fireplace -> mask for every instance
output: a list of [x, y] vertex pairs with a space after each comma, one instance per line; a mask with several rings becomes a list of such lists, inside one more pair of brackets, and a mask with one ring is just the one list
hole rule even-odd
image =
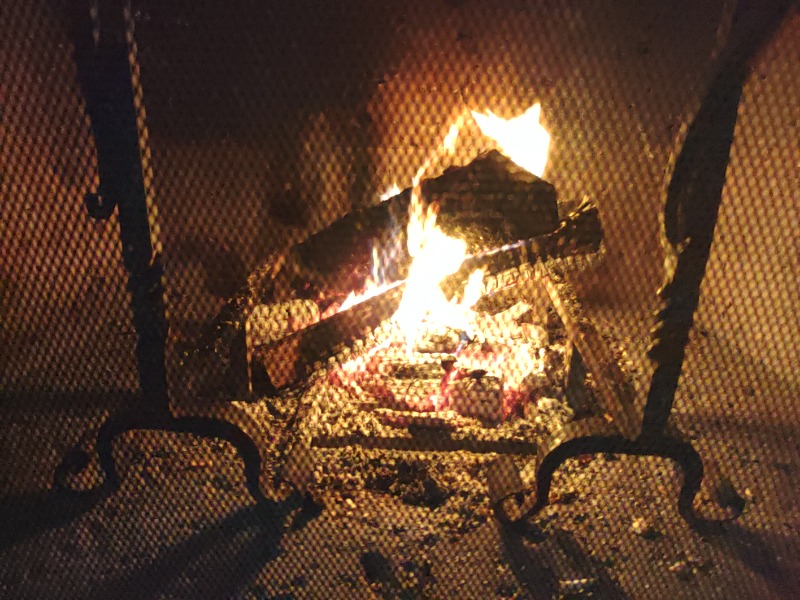
[[[176, 432], [228, 442], [237, 450], [250, 494], [258, 504], [299, 512], [297, 523], [329, 505], [330, 494], [374, 494], [455, 516], [443, 530], [457, 536], [496, 518], [502, 527], [526, 527], [550, 504], [588, 501], [551, 490], [553, 477], [571, 478], [588, 462], [626, 455], [671, 458], [683, 476], [671, 500], [692, 528], [714, 534], [741, 514], [747, 494], [732, 482], [725, 458], [700, 454], [689, 425], [673, 411], [691, 335], [756, 336], [736, 347], [758, 356], [766, 333], [788, 337], [769, 367], [788, 374], [794, 354], [789, 270], [730, 241], [748, 234], [747, 211], [726, 205], [726, 177], [754, 178], [733, 141], [753, 107], [743, 90], [786, 49], [798, 19], [781, 2], [762, 12], [743, 2], [700, 8], [685, 2], [619, 8], [545, 3], [409, 2], [378, 7], [355, 0], [334, 5], [233, 2], [221, 4], [101, 1], [56, 3], [39, 11], [70, 59], [49, 67], [50, 53], [19, 49], [7, 97], [53, 97], [69, 123], [59, 129], [23, 107], [11, 110], [5, 126], [12, 143], [4, 189], [22, 199], [58, 187], [52, 206], [12, 212], [4, 256], [9, 339], [29, 350], [7, 360], [6, 386], [18, 397], [49, 387], [130, 389], [105, 417], [86, 427], [55, 469], [55, 487], [88, 496], [113, 493], [121, 483], [114, 451], [129, 431]], [[751, 299], [751, 282], [727, 278], [728, 264], [755, 266], [781, 293], [778, 308], [767, 316], [730, 306], [729, 292]], [[43, 335], [54, 307], [80, 324], [58, 326], [81, 350], [61, 366], [57, 344]], [[791, 248], [777, 223], [797, 215], [758, 203], [754, 229]], [[39, 142], [64, 149], [43, 171], [24, 166]], [[561, 593], [585, 593], [594, 583], [575, 576]], [[41, 239], [57, 244], [59, 258], [42, 259]], [[677, 45], [660, 32], [672, 28], [686, 41]], [[77, 241], [51, 233], [63, 225]], [[785, 167], [785, 141], [774, 146]], [[380, 570], [366, 554], [365, 572]], [[386, 594], [400, 583], [382, 582]]]

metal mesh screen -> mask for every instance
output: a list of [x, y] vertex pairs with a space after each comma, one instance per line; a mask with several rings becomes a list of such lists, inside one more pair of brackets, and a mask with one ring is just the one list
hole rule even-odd
[[[133, 325], [117, 215], [105, 221], [89, 218], [83, 196], [98, 189], [97, 157], [75, 69], [65, 1], [7, 0], [0, 23], [0, 383], [1, 516], [23, 523], [0, 539], [0, 589], [16, 595], [95, 597], [140, 597], [467, 597], [550, 597], [584, 593], [586, 584], [600, 597], [723, 597], [731, 591], [750, 597], [778, 597], [794, 583], [800, 564], [777, 561], [800, 548], [791, 486], [796, 469], [800, 346], [797, 275], [800, 270], [800, 115], [799, 20], [794, 10], [754, 62], [744, 89], [720, 213], [673, 418], [705, 454], [724, 461], [751, 506], [743, 526], [726, 543], [710, 544], [666, 517], [678, 484], [665, 463], [600, 457], [558, 481], [555, 506], [541, 529], [510, 533], [452, 503], [442, 510], [335, 489], [324, 516], [285, 536], [276, 513], [266, 525], [247, 497], [239, 464], [229, 445], [152, 432], [128, 434], [117, 455], [125, 466], [121, 494], [89, 511], [42, 499], [66, 450], [117, 409], [135, 405], [139, 385]], [[171, 397], [186, 397], [183, 357], [253, 272], [354, 209], [373, 205], [391, 184], [407, 187], [455, 118], [484, 109], [511, 118], [538, 101], [553, 139], [546, 178], [558, 190], [562, 213], [588, 195], [603, 218], [605, 254], [602, 263], [573, 276], [573, 285], [600, 329], [623, 345], [633, 365], [643, 366], [665, 264], [659, 233], [666, 179], [679, 136], [708, 85], [732, 3], [475, 1], [218, 2], [133, 0], [128, 23], [136, 41], [146, 119], [153, 238], [164, 262], [168, 324], [167, 361]], [[446, 166], [464, 164], [493, 146], [470, 121]], [[655, 540], [630, 531], [637, 517], [657, 525]], [[421, 467], [410, 459], [386, 476], [416, 478]], [[255, 402], [247, 414], [281, 414], [281, 403]], [[573, 500], [597, 488], [606, 495], [588, 507]], [[374, 459], [363, 457], [332, 469], [354, 470]], [[627, 494], [627, 505], [610, 508], [610, 497]], [[35, 577], [29, 564], [46, 565], [47, 577]]]
[[120, 243], [115, 221], [96, 223], [87, 217], [82, 196], [97, 187], [93, 148], [77, 87], [74, 65], [69, 59], [69, 43], [57, 12], [33, 5], [4, 21], [3, 72], [3, 276], [3, 334], [11, 337], [7, 347], [15, 350], [2, 353], [5, 364], [3, 385], [7, 389], [55, 389], [71, 392], [88, 389], [126, 389], [135, 383], [129, 361], [131, 331], [122, 284], [124, 275], [120, 260]]

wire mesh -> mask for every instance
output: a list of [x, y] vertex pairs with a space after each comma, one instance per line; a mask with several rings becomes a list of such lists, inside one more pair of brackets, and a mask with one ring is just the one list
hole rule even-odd
[[[728, 4], [687, 2], [558, 3], [514, 1], [295, 2], [134, 0], [130, 25], [136, 41], [150, 165], [146, 179], [154, 208], [152, 226], [165, 264], [170, 392], [180, 397], [184, 380], [176, 375], [186, 351], [257, 270], [356, 208], [374, 205], [392, 183], [407, 188], [452, 121], [476, 109], [511, 117], [539, 101], [553, 142], [547, 178], [566, 206], [588, 196], [598, 204], [604, 223], [604, 263], [574, 276], [575, 286], [601, 328], [621, 340], [634, 365], [643, 365], [664, 265], [659, 230], [665, 182], [678, 135], [706, 88]], [[4, 413], [2, 449], [11, 459], [0, 480], [1, 490], [40, 489], [49, 483], [54, 464], [72, 442], [129, 399], [138, 386], [133, 329], [117, 217], [97, 222], [87, 215], [83, 195], [98, 188], [96, 156], [77, 81], [63, 2], [8, 0], [7, 18], [0, 19], [0, 178], [0, 409]], [[796, 390], [800, 328], [797, 317], [800, 232], [798, 17], [792, 14], [753, 66], [745, 88], [717, 230], [676, 407], [676, 420], [689, 429], [707, 454], [729, 459], [748, 423], [760, 424], [777, 410], [785, 423], [798, 423], [796, 403], [779, 404]], [[443, 530], [455, 536], [479, 532], [475, 559], [463, 560], [476, 586], [434, 582], [429, 561], [397, 558], [407, 551], [399, 539], [436, 511], [400, 514], [392, 538], [361, 513], [353, 517], [357, 562], [342, 558], [341, 577], [331, 584], [315, 571], [332, 572], [305, 555], [274, 562], [270, 553], [242, 552], [250, 583], [231, 578], [209, 581], [192, 572], [161, 587], [156, 574], [143, 582], [170, 596], [199, 595], [199, 581], [221, 594], [250, 598], [278, 594], [345, 594], [534, 595], [536, 578], [526, 579], [518, 562], [521, 550], [479, 528], [486, 519], [443, 509], [455, 523], [417, 537], [427, 553]], [[143, 545], [168, 545], [193, 534], [187, 523], [241, 504], [242, 481], [229, 448], [145, 434], [126, 451], [139, 485], [157, 480], [156, 468], [141, 456], [153, 453], [222, 470], [211, 488], [195, 477], [140, 511], [157, 523], [159, 500], [178, 514], [156, 525], [126, 514], [126, 523], [141, 523]], [[263, 531], [249, 512], [225, 525], [234, 541], [215, 541], [231, 555], [265, 537], [273, 550], [281, 535]], [[651, 575], [640, 562], [613, 575], [636, 598], [679, 596], [670, 583], [644, 587]], [[465, 164], [491, 145], [469, 121], [448, 164]], [[118, 531], [106, 558], [92, 545], [87, 563], [70, 563], [100, 579], [130, 531]], [[394, 461], [390, 468], [420, 487], [445, 474], [414, 461]], [[567, 509], [582, 540], [613, 560], [617, 547]], [[544, 553], [553, 572], [567, 573], [574, 539], [561, 532], [558, 544]], [[636, 470], [628, 461], [612, 462], [606, 484], [621, 493]], [[491, 573], [492, 545], [503, 544], [515, 575]], [[306, 539], [309, 548], [323, 546], [339, 533], [334, 519]], [[745, 485], [756, 477], [753, 462], [732, 462], [736, 481]], [[670, 506], [637, 497], [637, 515]], [[322, 478], [333, 479], [349, 465], [332, 460]], [[89, 594], [85, 583], [59, 575], [78, 596]], [[656, 465], [665, 482], [661, 495], [674, 495], [672, 476]], [[623, 592], [612, 579], [600, 583], [613, 598]], [[736, 415], [723, 442], [718, 420]], [[590, 560], [581, 568], [604, 573], [607, 563]], [[771, 505], [757, 523], [781, 520]], [[629, 514], [608, 517], [624, 533]], [[765, 485], [763, 494], [784, 498], [777, 486]], [[455, 581], [459, 568], [436, 565]], [[184, 565], [174, 556], [164, 562], [179, 572]], [[199, 556], [192, 567], [201, 572], [208, 557]], [[576, 482], [583, 490], [604, 476]], [[788, 433], [776, 442], [789, 450]]]

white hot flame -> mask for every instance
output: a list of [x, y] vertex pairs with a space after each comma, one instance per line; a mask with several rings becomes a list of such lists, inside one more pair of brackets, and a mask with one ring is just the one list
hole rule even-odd
[[395, 182], [388, 190], [379, 196], [381, 202], [385, 201], [399, 194], [401, 191], [396, 182]]
[[465, 241], [447, 236], [437, 225], [438, 203], [425, 204], [421, 196], [421, 181], [426, 172], [444, 157], [453, 153], [464, 119], [463, 115], [453, 123], [443, 141], [432, 156], [421, 166], [413, 178], [409, 210], [409, 221], [407, 229], [407, 245], [409, 256], [413, 258], [402, 300], [394, 318], [406, 338], [407, 347], [410, 353], [425, 319], [440, 321], [450, 315], [450, 305], [439, 285], [444, 278], [458, 270], [466, 255], [467, 246]]
[[499, 117], [490, 111], [484, 114], [472, 110], [472, 115], [484, 135], [495, 140], [503, 154], [519, 166], [537, 176], [543, 176], [547, 163], [551, 136], [540, 123], [541, 105], [537, 102], [521, 115], [507, 120]]

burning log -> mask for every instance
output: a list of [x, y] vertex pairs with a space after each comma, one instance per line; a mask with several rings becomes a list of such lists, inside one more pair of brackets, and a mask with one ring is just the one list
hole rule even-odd
[[414, 351], [425, 354], [451, 354], [455, 352], [462, 340], [461, 332], [446, 326], [437, 326], [425, 331], [414, 347]]
[[[275, 342], [258, 345], [253, 349], [251, 369], [253, 393], [263, 395], [297, 382], [311, 374], [317, 366], [364, 337], [395, 313], [400, 303], [404, 286], [402, 282], [389, 290]], [[554, 232], [469, 258], [472, 268], [485, 267], [489, 275], [497, 274], [497, 269], [507, 269], [554, 259], [574, 256], [599, 250], [602, 235], [597, 208], [585, 202], [579, 209], [569, 215]], [[466, 271], [460, 270], [442, 284], [443, 290], [461, 283]]]
[[306, 377], [324, 361], [350, 347], [358, 340], [362, 339], [397, 311], [405, 285], [399, 284], [388, 291], [366, 300], [355, 306], [272, 343], [255, 347], [251, 364], [251, 381], [254, 394], [263, 395], [296, 382]]
[[[375, 206], [354, 211], [290, 250], [278, 272], [270, 268], [261, 289], [260, 303], [280, 302], [293, 297], [311, 299], [317, 302], [323, 311], [332, 304], [340, 303], [353, 291], [363, 290], [371, 278], [376, 254], [386, 282], [399, 281], [406, 278], [411, 260], [406, 251], [411, 189], [407, 189]], [[552, 185], [520, 168], [500, 153], [492, 151], [477, 158], [468, 165], [447, 169], [440, 177], [423, 181], [421, 186], [422, 198], [427, 202], [436, 202], [439, 206], [437, 225], [446, 235], [466, 240], [468, 253], [478, 253], [555, 230], [559, 225], [556, 192]]]
[[[485, 252], [471, 255], [467, 257], [457, 272], [448, 278], [443, 285], [444, 290], [452, 289], [456, 286], [462, 286], [471, 272], [478, 268], [484, 269], [485, 273], [487, 292], [493, 292], [503, 286], [504, 278], [498, 276], [525, 266], [556, 259], [566, 259], [599, 252], [603, 235], [598, 209], [590, 201], [585, 201], [567, 216], [554, 231], [537, 237], [526, 239]], [[513, 277], [511, 283], [517, 283]]]
[[[253, 307], [297, 301], [312, 301], [321, 313], [337, 307], [351, 292], [363, 290], [371, 278], [376, 255], [382, 267], [381, 276], [387, 281], [402, 281], [407, 273], [410, 261], [406, 251], [411, 189], [407, 189], [375, 206], [354, 211], [290, 250], [278, 259], [262, 265], [249, 278], [248, 285], [230, 300], [192, 348], [182, 352], [183, 376], [187, 381], [186, 389], [193, 397], [214, 395], [232, 397], [247, 397], [252, 347], [274, 341], [273, 334], [258, 339], [259, 324], [247, 325]], [[447, 169], [439, 178], [423, 180], [421, 186], [422, 198], [439, 206], [437, 224], [445, 233], [466, 240], [468, 252], [474, 253], [553, 231], [559, 225], [556, 192], [552, 185], [520, 168], [498, 152], [492, 151], [475, 159], [469, 165]], [[337, 328], [342, 336], [330, 343], [331, 348], [361, 335], [344, 335], [345, 327], [361, 328], [361, 314], [342, 318], [321, 328]], [[377, 308], [381, 301], [360, 307], [361, 312], [375, 311], [388, 317], [396, 310], [399, 297], [392, 294], [383, 309]], [[288, 325], [268, 326], [271, 332], [290, 332], [294, 328]], [[288, 384], [294, 375], [279, 378]], [[329, 350], [315, 355], [325, 358]]]

